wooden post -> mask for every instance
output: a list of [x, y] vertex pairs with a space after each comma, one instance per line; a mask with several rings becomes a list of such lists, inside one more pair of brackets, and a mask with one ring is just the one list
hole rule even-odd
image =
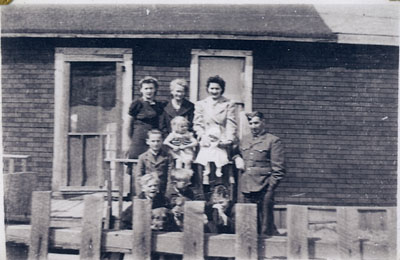
[[51, 191], [35, 191], [32, 195], [32, 204], [31, 225], [30, 244], [29, 251], [29, 255], [28, 259], [32, 260], [37, 259], [47, 259], [49, 235], [50, 217], [51, 195]]
[[21, 164], [22, 172], [26, 172], [27, 170], [27, 158], [23, 158]]
[[9, 165], [9, 173], [12, 174], [14, 173], [15, 169], [14, 159], [13, 158], [9, 158], [8, 160], [9, 164], [8, 167]]
[[103, 212], [104, 200], [103, 195], [99, 194], [92, 195], [84, 195], [84, 213], [82, 222], [81, 241], [80, 255], [80, 259], [100, 259], [101, 253], [101, 242], [102, 228]]
[[133, 226], [133, 234], [132, 255], [132, 259], [139, 260], [149, 260], [151, 256], [151, 203], [149, 200], [137, 199], [133, 199], [133, 218], [132, 222]]
[[308, 210], [307, 206], [293, 205], [288, 205], [287, 208], [287, 244], [287, 259], [309, 259], [308, 252]]
[[236, 259], [258, 259], [258, 245], [257, 222], [257, 204], [242, 204], [238, 203], [235, 207], [235, 231], [236, 235], [235, 252]]
[[85, 168], [85, 142], [86, 140], [85, 135], [80, 135], [81, 147], [80, 145], [81, 154], [82, 158], [81, 156], [80, 174], [81, 182], [81, 186], [85, 186], [85, 183], [87, 179]]
[[337, 207], [337, 221], [338, 243], [338, 249], [341, 259], [361, 259], [360, 245], [360, 241], [357, 234], [359, 222], [359, 215], [358, 211], [356, 207]]
[[397, 218], [396, 213], [397, 210], [394, 206], [393, 208], [389, 208], [386, 210], [387, 214], [387, 222], [388, 242], [387, 240], [389, 250], [388, 259], [397, 259]]
[[107, 181], [107, 206], [106, 217], [104, 227], [104, 229], [108, 229], [110, 228], [112, 212], [112, 187], [111, 174], [111, 170], [109, 169], [110, 170], [106, 173]]
[[98, 139], [99, 143], [97, 159], [97, 178], [98, 186], [100, 186], [100, 187], [104, 186], [105, 177], [104, 176], [104, 139], [105, 135], [101, 134], [95, 137]]
[[189, 260], [204, 259], [204, 211], [205, 201], [186, 201], [184, 207], [184, 223], [183, 246], [183, 260]]
[[[118, 186], [118, 218], [116, 221], [115, 226], [116, 224], [116, 229], [120, 229], [121, 227], [121, 217], [123, 210], [123, 202], [124, 182], [124, 168], [122, 164], [123, 163], [116, 162], [115, 165], [115, 177], [117, 178]], [[133, 176], [133, 171], [132, 174]]]

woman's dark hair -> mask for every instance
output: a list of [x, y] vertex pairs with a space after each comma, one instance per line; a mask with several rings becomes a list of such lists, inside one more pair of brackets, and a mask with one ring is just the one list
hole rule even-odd
[[142, 85], [145, 84], [154, 84], [155, 89], [157, 90], [158, 88], [158, 80], [156, 78], [149, 76], [147, 76], [145, 77], [139, 81], [139, 88], [142, 88]]
[[207, 81], [207, 82], [206, 86], [207, 90], [210, 84], [211, 83], [216, 83], [221, 87], [222, 91], [221, 96], [224, 93], [225, 89], [225, 81], [218, 75], [210, 77], [209, 77]]

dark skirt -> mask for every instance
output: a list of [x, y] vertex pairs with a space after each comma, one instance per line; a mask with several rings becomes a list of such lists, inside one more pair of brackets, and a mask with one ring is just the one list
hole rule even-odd
[[133, 134], [131, 138], [131, 142], [129, 150], [128, 157], [130, 159], [137, 159], [139, 156], [141, 154], [148, 150], [148, 147], [146, 143], [147, 136], [147, 132], [152, 129], [154, 127], [150, 124], [146, 124], [139, 121], [136, 121], [134, 126], [134, 130]]

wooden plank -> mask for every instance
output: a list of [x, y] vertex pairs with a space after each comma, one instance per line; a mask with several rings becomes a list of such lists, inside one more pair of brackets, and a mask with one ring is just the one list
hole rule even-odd
[[103, 214], [103, 208], [104, 200], [103, 196], [98, 194], [92, 195], [84, 195], [84, 212], [82, 224], [81, 239], [80, 255], [80, 259], [100, 259], [101, 251], [102, 222]]
[[[205, 234], [205, 256], [214, 257], [235, 257], [235, 252], [234, 247], [236, 239], [236, 235], [232, 234]], [[183, 254], [183, 232], [153, 232], [153, 241], [152, 251], [160, 253]], [[120, 230], [118, 231], [109, 231], [103, 232], [104, 241], [103, 242], [103, 252], [112, 252], [131, 253], [132, 245], [132, 230]], [[80, 229], [64, 229], [54, 228], [50, 230], [50, 245], [54, 247], [65, 249], [73, 249], [78, 250], [80, 247]], [[260, 237], [260, 244], [259, 259], [269, 258], [286, 258], [286, 247], [287, 239], [283, 236], [276, 236], [274, 237]], [[30, 225], [8, 225], [6, 228], [6, 236], [7, 242], [12, 242], [29, 245], [29, 235]], [[322, 248], [317, 249], [322, 251]], [[335, 244], [328, 244], [332, 246]]]
[[360, 241], [357, 234], [359, 223], [358, 209], [355, 207], [337, 207], [337, 221], [338, 243], [338, 249], [341, 259], [361, 259], [360, 245]]
[[386, 213], [387, 215], [387, 222], [388, 242], [387, 240], [389, 255], [388, 259], [398, 259], [397, 256], [397, 208], [393, 207], [395, 208], [389, 208]]
[[183, 259], [185, 260], [204, 259], [204, 223], [204, 211], [205, 201], [186, 201], [184, 207], [184, 219], [183, 252]]
[[110, 222], [112, 214], [112, 188], [111, 173], [109, 170], [107, 174], [106, 173], [107, 185], [107, 206], [106, 217], [104, 227], [105, 229], [109, 229], [111, 224]]
[[7, 170], [9, 170], [9, 174], [13, 174], [15, 171], [15, 167], [14, 160], [13, 158], [9, 158], [8, 160], [9, 164], [8, 165], [9, 169]]
[[105, 185], [104, 166], [104, 151], [105, 153], [104, 146], [104, 142], [105, 138], [102, 136], [100, 136], [96, 138], [98, 141], [98, 145], [97, 152], [98, 150], [97, 161], [97, 168], [96, 166], [97, 173], [97, 177], [98, 181], [97, 182], [98, 186], [102, 187]]
[[17, 155], [7, 154], [3, 154], [3, 158], [7, 158], [22, 159], [26, 159], [30, 158], [30, 155]]
[[29, 259], [47, 259], [48, 249], [49, 236], [50, 216], [51, 195], [51, 191], [34, 191], [32, 197], [32, 210], [31, 229], [30, 236]]
[[69, 124], [69, 93], [70, 67], [69, 63], [64, 62], [64, 55], [58, 52], [55, 56], [55, 68], [54, 109], [54, 134], [53, 157], [53, 164], [52, 187], [52, 191], [58, 191], [60, 186], [68, 186], [68, 180], [67, 171], [68, 169], [68, 153], [67, 149], [68, 145], [68, 136], [67, 136]]
[[235, 205], [235, 234], [236, 232], [235, 254], [237, 259], [258, 259], [258, 245], [257, 222], [257, 204], [243, 204], [239, 203]]
[[119, 229], [121, 224], [120, 220], [123, 210], [123, 202], [124, 182], [124, 167], [120, 163], [116, 163], [116, 165], [115, 170], [118, 181], [118, 190], [119, 188], [118, 197], [118, 215], [115, 228]]
[[80, 187], [81, 186], [85, 186], [86, 181], [87, 177], [85, 163], [85, 152], [86, 148], [85, 145], [86, 141], [86, 137], [82, 135], [80, 137], [80, 151], [81, 155], [80, 160], [80, 165], [79, 174], [81, 177]]
[[142, 260], [146, 259], [150, 259], [151, 255], [151, 202], [148, 200], [134, 199], [133, 204], [133, 221], [132, 219], [133, 227], [133, 234], [132, 253], [133, 259]]
[[287, 259], [308, 259], [308, 210], [307, 206], [293, 205], [288, 205], [287, 210], [287, 236], [288, 240], [287, 249]]
[[27, 159], [24, 158], [23, 160], [22, 158], [21, 165], [22, 172], [26, 172], [27, 170]]

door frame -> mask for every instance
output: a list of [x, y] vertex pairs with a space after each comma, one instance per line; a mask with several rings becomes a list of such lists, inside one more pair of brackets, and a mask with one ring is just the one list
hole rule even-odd
[[231, 50], [209, 49], [192, 49], [191, 53], [192, 57], [191, 59], [190, 74], [190, 101], [195, 103], [198, 99], [199, 81], [199, 57], [228, 57], [243, 58], [245, 59], [244, 76], [244, 87], [245, 91], [244, 96], [244, 104], [245, 112], [249, 112], [252, 111], [252, 95], [253, 73], [253, 58], [252, 51], [238, 50]]
[[69, 118], [70, 73], [70, 62], [116, 62], [117, 67], [122, 66], [121, 80], [117, 79], [117, 87], [121, 87], [122, 94], [121, 123], [122, 124], [121, 135], [122, 150], [126, 150], [129, 143], [128, 128], [129, 130], [129, 118], [128, 111], [132, 96], [133, 77], [132, 64], [132, 49], [126, 48], [55, 48], [55, 79], [54, 102], [54, 132], [52, 190], [57, 191], [68, 185], [68, 140]]
[[243, 136], [249, 133], [249, 129], [245, 115], [245, 113], [252, 111], [252, 99], [253, 77], [253, 56], [252, 51], [240, 50], [231, 50], [209, 49], [192, 49], [191, 53], [190, 80], [190, 101], [194, 103], [198, 101], [199, 79], [199, 57], [226, 57], [243, 58], [245, 59], [244, 74], [244, 101], [244, 111], [238, 112], [237, 113], [239, 117], [238, 120], [239, 123], [238, 128], [238, 136], [240, 140]]

